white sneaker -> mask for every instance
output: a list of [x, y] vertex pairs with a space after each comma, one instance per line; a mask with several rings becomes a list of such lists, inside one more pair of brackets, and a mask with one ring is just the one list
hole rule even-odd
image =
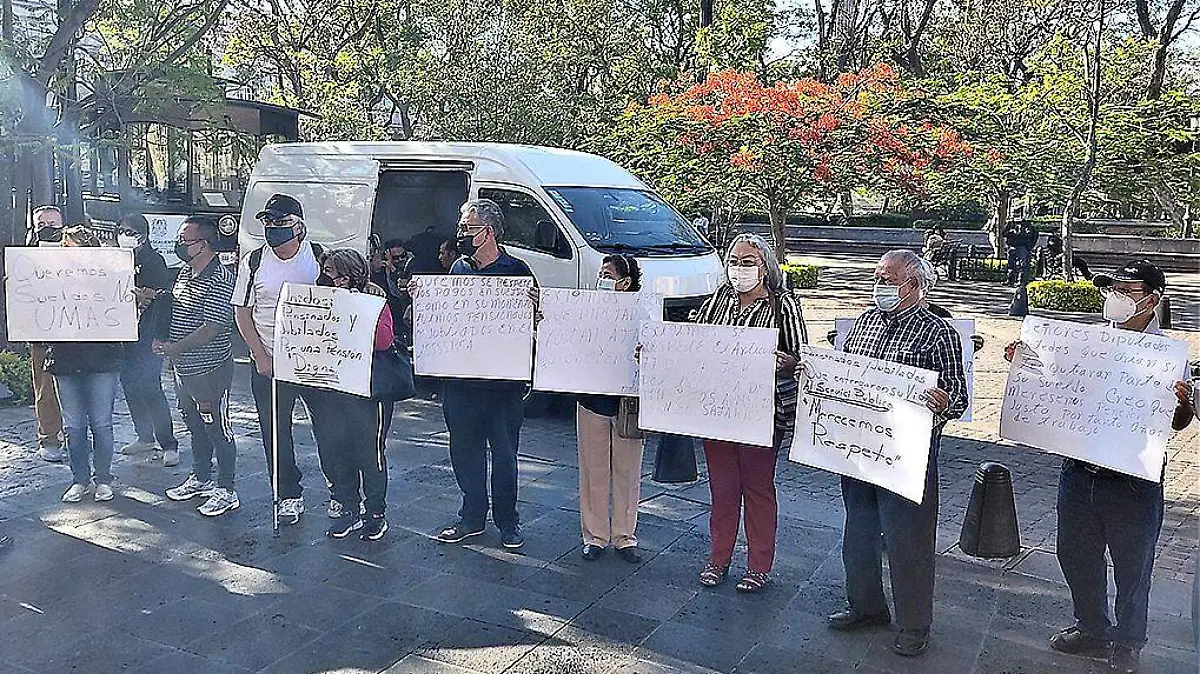
[[73, 503], [80, 502], [89, 489], [88, 485], [73, 483], [63, 495], [61, 498], [62, 502]]
[[114, 497], [114, 492], [110, 484], [98, 483], [95, 488], [94, 497], [95, 501], [100, 502], [111, 501]]
[[195, 475], [191, 474], [184, 483], [172, 488], [168, 489], [165, 493], [168, 498], [174, 501], [185, 501], [197, 497], [211, 497], [216, 487], [215, 482], [211, 480], [201, 483]]
[[288, 523], [293, 525], [298, 523], [301, 515], [304, 511], [304, 507], [302, 498], [296, 498], [292, 499], [283, 499], [279, 505], [278, 514], [280, 521]]
[[43, 446], [38, 451], [38, 455], [42, 460], [53, 463], [60, 463], [66, 461], [68, 457], [66, 453], [61, 446]]
[[240, 502], [235, 491], [220, 488], [216, 488], [206, 502], [197, 508], [198, 512], [204, 516], [215, 517], [240, 507]]
[[341, 517], [344, 511], [341, 503], [331, 498], [328, 504], [327, 511], [327, 516], [331, 519], [337, 519]]
[[152, 441], [149, 442], [145, 441], [137, 440], [122, 447], [118, 452], [123, 455], [133, 455], [143, 453], [157, 449], [158, 447], [157, 443]]
[[180, 462], [180, 454], [178, 450], [168, 450], [163, 452], [163, 463], [164, 467], [170, 467], [177, 466]]

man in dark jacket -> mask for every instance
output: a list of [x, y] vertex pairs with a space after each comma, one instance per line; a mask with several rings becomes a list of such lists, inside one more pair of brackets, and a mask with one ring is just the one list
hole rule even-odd
[[1038, 242], [1039, 234], [1031, 222], [1027, 220], [1010, 222], [1003, 232], [1004, 242], [1008, 249], [1008, 272], [1007, 285], [1015, 285], [1023, 278], [1032, 258], [1032, 251]]

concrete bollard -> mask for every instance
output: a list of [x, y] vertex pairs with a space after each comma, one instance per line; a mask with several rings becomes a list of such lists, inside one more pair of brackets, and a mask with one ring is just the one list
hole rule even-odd
[[977, 470], [971, 496], [963, 524], [959, 542], [960, 549], [968, 555], [988, 559], [1012, 557], [1020, 553], [1021, 548], [1019, 527], [1016, 512], [1011, 473], [1007, 467], [995, 462], [983, 462]]

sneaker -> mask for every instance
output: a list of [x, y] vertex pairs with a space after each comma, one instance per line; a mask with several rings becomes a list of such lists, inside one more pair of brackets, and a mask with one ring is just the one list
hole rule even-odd
[[327, 536], [337, 539], [341, 539], [346, 537], [352, 532], [363, 528], [363, 522], [361, 518], [356, 515], [351, 515], [345, 514], [332, 523], [326, 532]]
[[122, 447], [118, 452], [123, 455], [133, 455], [148, 452], [158, 448], [157, 442], [151, 441], [143, 441], [139, 439]]
[[1073, 626], [1062, 630], [1053, 636], [1048, 642], [1052, 650], [1068, 654], [1091, 658], [1101, 659], [1109, 656], [1110, 642], [1092, 636], [1077, 626]]
[[378, 514], [370, 517], [364, 522], [360, 538], [365, 541], [375, 541], [381, 539], [388, 530], [388, 526], [383, 514]]
[[212, 491], [211, 495], [206, 502], [196, 509], [201, 514], [208, 517], [215, 517], [236, 509], [240, 508], [240, 502], [236, 491], [221, 488], [217, 488]]
[[114, 497], [114, 492], [110, 484], [100, 483], [96, 485], [94, 496], [94, 500], [100, 502], [111, 501]]
[[483, 534], [485, 530], [483, 526], [473, 529], [465, 526], [461, 521], [442, 530], [436, 535], [436, 539], [440, 542], [447, 543], [458, 543], [470, 537], [478, 536]]
[[501, 542], [504, 547], [510, 549], [516, 549], [524, 546], [524, 539], [518, 525], [501, 532]]
[[88, 485], [73, 483], [63, 495], [61, 498], [62, 502], [73, 503], [80, 502], [89, 489]]
[[331, 519], [337, 519], [341, 517], [344, 511], [341, 503], [331, 498], [329, 501], [327, 509], [327, 516]]
[[163, 463], [164, 467], [172, 467], [177, 466], [180, 462], [180, 452], [175, 448], [174, 450], [165, 450], [163, 453]]
[[291, 499], [285, 499], [281, 500], [278, 508], [278, 514], [280, 521], [290, 524], [297, 524], [304, 511], [304, 507], [302, 498], [293, 498]]
[[170, 500], [177, 501], [185, 501], [197, 497], [209, 497], [213, 495], [216, 485], [214, 481], [210, 480], [202, 483], [198, 479], [193, 473], [183, 483], [175, 487], [166, 490], [165, 494]]
[[61, 446], [46, 445], [41, 447], [38, 451], [38, 455], [42, 460], [53, 463], [60, 463], [66, 461], [67, 455]]

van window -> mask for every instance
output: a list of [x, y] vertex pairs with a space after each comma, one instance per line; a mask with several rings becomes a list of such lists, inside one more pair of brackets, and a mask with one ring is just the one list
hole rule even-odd
[[519, 191], [495, 188], [480, 188], [478, 197], [493, 200], [499, 205], [505, 216], [505, 243], [535, 251], [543, 252], [564, 259], [572, 258], [571, 248], [563, 233], [559, 231], [556, 244], [552, 251], [538, 245], [537, 236], [538, 222], [554, 223], [554, 219], [532, 195]]
[[437, 247], [442, 240], [454, 239], [461, 206], [469, 199], [469, 176], [465, 171], [411, 170], [385, 170], [380, 175], [371, 230], [383, 243], [391, 239], [416, 240], [416, 251], [410, 247], [410, 251], [422, 258], [428, 257], [436, 261]]
[[713, 248], [700, 236], [698, 232], [661, 198], [652, 192], [628, 188], [554, 187], [545, 189], [549, 195], [563, 210], [590, 245], [601, 252], [630, 252], [646, 256], [661, 255], [702, 254], [712, 252]]

